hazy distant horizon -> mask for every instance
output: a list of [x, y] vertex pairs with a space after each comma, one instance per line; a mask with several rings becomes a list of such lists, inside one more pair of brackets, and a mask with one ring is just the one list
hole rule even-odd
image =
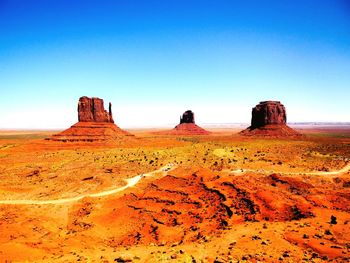
[[99, 97], [113, 104], [113, 114], [116, 124], [121, 127], [157, 127], [177, 123], [180, 115], [187, 109], [195, 111], [196, 123], [250, 123], [252, 107], [264, 100], [279, 100], [286, 106], [288, 122], [350, 122], [350, 73], [350, 5], [344, 0], [306, 1], [297, 0], [286, 3], [277, 0], [263, 1], [197, 1], [193, 0], [163, 1], [158, 0], [142, 1], [29, 1], [0, 1], [0, 128], [61, 129], [69, 127], [77, 121], [77, 103], [80, 96]]
[[[295, 122], [291, 123], [287, 123], [290, 127], [297, 128], [322, 128], [333, 127], [350, 129], [350, 122]], [[251, 125], [249, 123], [196, 123], [204, 128], [211, 129], [236, 129], [234, 128], [244, 129]], [[0, 131], [57, 131], [64, 130], [70, 127], [71, 125], [65, 127], [47, 128], [37, 128], [15, 127], [6, 127], [0, 128]], [[129, 130], [146, 129], [154, 130], [161, 129], [169, 129], [175, 127], [179, 123], [167, 123], [169, 124], [157, 125], [148, 125], [140, 126], [140, 125], [121, 127], [121, 128]]]

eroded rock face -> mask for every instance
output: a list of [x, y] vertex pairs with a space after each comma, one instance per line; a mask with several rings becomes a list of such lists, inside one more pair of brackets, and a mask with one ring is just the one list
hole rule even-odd
[[114, 143], [118, 143], [125, 139], [125, 136], [133, 136], [130, 133], [120, 128], [115, 124], [112, 116], [111, 103], [109, 103], [109, 111], [107, 112], [104, 108], [103, 100], [98, 98], [89, 98], [85, 96], [79, 99], [78, 106], [78, 116], [79, 122], [73, 125], [69, 128], [57, 134], [55, 134], [46, 140], [66, 142], [77, 142], [108, 143], [106, 144]]
[[182, 116], [181, 118], [180, 116], [180, 124], [185, 123], [195, 123], [194, 117], [194, 113], [190, 110], [188, 110], [184, 112]]
[[107, 112], [104, 108], [104, 104], [103, 99], [97, 98], [89, 98], [85, 96], [79, 99], [78, 106], [78, 118], [79, 122], [103, 122], [114, 123], [113, 117], [112, 116], [111, 103], [109, 103], [109, 112]]
[[289, 127], [286, 123], [286, 111], [284, 105], [277, 101], [262, 101], [252, 109], [252, 113], [251, 126], [244, 130], [240, 132], [241, 135], [248, 136], [273, 137], [298, 137], [302, 135], [293, 129]]
[[261, 102], [252, 109], [252, 113], [251, 128], [257, 128], [262, 127], [266, 125], [273, 124], [286, 124], [286, 111], [284, 105], [279, 102], [280, 101], [265, 101]]

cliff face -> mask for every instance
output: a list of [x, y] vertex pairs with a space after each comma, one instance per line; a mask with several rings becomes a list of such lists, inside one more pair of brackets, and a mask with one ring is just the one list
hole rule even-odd
[[195, 123], [194, 117], [194, 113], [190, 110], [187, 110], [187, 112], [186, 110], [180, 118], [180, 124], [185, 123]]
[[252, 109], [252, 113], [251, 128], [257, 128], [262, 127], [266, 125], [273, 124], [286, 124], [286, 111], [284, 105], [279, 102], [280, 101], [265, 101], [261, 102]]
[[275, 137], [296, 137], [302, 135], [286, 125], [286, 110], [283, 104], [278, 101], [262, 101], [252, 109], [252, 113], [251, 126], [244, 130], [240, 132], [241, 135], [250, 136]]
[[131, 134], [119, 128], [114, 122], [112, 115], [111, 103], [109, 103], [109, 111], [107, 112], [104, 108], [104, 103], [102, 99], [98, 98], [89, 98], [85, 96], [79, 99], [78, 106], [78, 118], [79, 122], [71, 126], [70, 128], [52, 136], [49, 140], [67, 142], [113, 142], [118, 141], [126, 136], [130, 136]]
[[89, 98], [85, 96], [79, 99], [78, 106], [78, 118], [79, 122], [103, 122], [114, 123], [113, 117], [112, 116], [111, 103], [109, 103], [109, 112], [107, 112], [104, 108], [104, 104], [103, 99], [97, 98]]

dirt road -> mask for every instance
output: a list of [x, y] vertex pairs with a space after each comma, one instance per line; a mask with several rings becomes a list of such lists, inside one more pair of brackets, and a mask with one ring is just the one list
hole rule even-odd
[[[143, 177], [150, 177], [160, 172], [165, 176], [169, 171], [176, 167], [172, 164], [168, 164], [163, 167], [155, 171], [151, 172], [145, 174], [137, 175], [131, 178], [125, 179], [126, 183], [124, 186], [96, 193], [82, 195], [70, 198], [66, 198], [50, 200], [0, 200], [0, 204], [21, 205], [35, 205], [58, 204], [63, 204], [68, 203], [75, 202], [87, 197], [94, 197], [92, 198], [102, 197], [114, 194], [123, 191], [128, 188], [135, 186]], [[341, 169], [336, 171], [332, 171], [326, 172], [322, 171], [308, 172], [286, 172], [270, 171], [260, 170], [244, 169], [240, 169], [230, 172], [236, 174], [241, 174], [246, 172], [269, 173], [277, 173], [287, 175], [305, 175], [328, 176], [336, 176], [348, 172], [350, 169], [350, 163]]]
[[50, 200], [25, 200], [27, 199], [21, 200], [0, 200], [0, 204], [23, 205], [36, 205], [57, 204], [61, 204], [75, 202], [87, 197], [91, 197], [95, 198], [98, 197], [102, 197], [114, 194], [123, 191], [128, 188], [135, 186], [143, 177], [150, 177], [162, 172], [164, 177], [170, 170], [174, 169], [174, 164], [168, 164], [157, 170], [144, 174], [137, 175], [131, 178], [125, 179], [127, 185], [113, 189], [107, 190], [100, 192], [91, 194], [87, 194], [74, 197], [70, 198], [66, 198]]
[[329, 172], [324, 171], [304, 172], [281, 172], [272, 170], [268, 170], [268, 171], [260, 169], [256, 170], [252, 169], [239, 169], [232, 171], [231, 172], [231, 173], [236, 174], [241, 174], [247, 172], [266, 173], [270, 174], [273, 173], [277, 173], [283, 175], [305, 175], [324, 176], [337, 176], [339, 175], [347, 172], [350, 171], [350, 163], [349, 163], [341, 169], [340, 170], [332, 171], [327, 171]]

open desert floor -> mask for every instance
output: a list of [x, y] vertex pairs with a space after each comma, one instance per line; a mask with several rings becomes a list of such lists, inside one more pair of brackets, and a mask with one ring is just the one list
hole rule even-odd
[[294, 139], [269, 139], [249, 138], [238, 135], [234, 129], [215, 129], [211, 135], [192, 137], [184, 137], [155, 135], [153, 130], [133, 130], [135, 136], [108, 144], [57, 142], [43, 140], [53, 132], [35, 131], [0, 131], [0, 262], [215, 262], [350, 262], [350, 128], [334, 129], [301, 130], [306, 136]]

